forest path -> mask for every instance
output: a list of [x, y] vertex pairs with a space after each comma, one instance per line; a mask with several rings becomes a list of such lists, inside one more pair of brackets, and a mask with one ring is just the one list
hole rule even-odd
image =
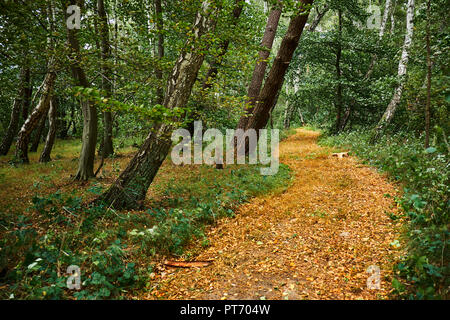
[[[395, 187], [374, 169], [361, 164], [353, 157], [339, 159], [331, 156], [330, 149], [316, 145], [319, 133], [298, 128], [297, 133], [280, 143], [280, 161], [288, 165], [292, 170], [294, 180], [289, 188], [281, 194], [257, 197], [241, 207], [236, 217], [223, 219], [207, 233], [211, 245], [196, 256], [194, 260], [215, 260], [209, 267], [181, 269], [169, 268], [156, 275], [154, 280], [156, 284], [144, 298], [155, 299], [387, 299], [391, 289], [392, 267], [400, 253], [391, 243], [399, 238], [401, 222], [391, 220], [387, 212], [397, 213], [398, 209], [393, 199], [396, 194]], [[372, 264], [381, 268], [381, 290], [368, 290], [366, 282], [370, 274], [366, 271]]]

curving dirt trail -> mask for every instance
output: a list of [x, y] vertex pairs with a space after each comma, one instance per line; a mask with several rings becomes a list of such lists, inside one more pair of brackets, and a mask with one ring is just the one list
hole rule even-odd
[[[223, 219], [207, 233], [211, 246], [201, 251], [196, 260], [214, 260], [213, 264], [204, 268], [168, 269], [156, 274], [154, 281], [158, 284], [152, 287], [145, 298], [150, 299], [388, 299], [391, 287], [392, 266], [401, 254], [392, 242], [399, 239], [401, 222], [391, 220], [387, 213], [397, 213], [398, 209], [392, 199], [396, 194], [395, 187], [374, 169], [360, 164], [357, 159], [350, 157], [339, 159], [330, 156], [331, 151], [316, 144], [318, 133], [298, 128], [297, 133], [280, 144], [280, 161], [292, 168], [294, 179], [292, 184], [284, 193], [255, 198], [241, 207], [235, 219]], [[367, 288], [367, 280], [370, 275], [366, 270], [372, 265], [380, 267], [381, 289], [371, 290]]]

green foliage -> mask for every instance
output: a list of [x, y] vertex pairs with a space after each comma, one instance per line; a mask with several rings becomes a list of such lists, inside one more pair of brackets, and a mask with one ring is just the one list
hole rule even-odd
[[[160, 191], [163, 196], [162, 200], [154, 203], [150, 208], [142, 212], [117, 212], [100, 205], [86, 205], [82, 198], [57, 192], [48, 196], [35, 195], [26, 215], [0, 214], [0, 225], [7, 230], [1, 240], [0, 269], [7, 274], [0, 279], [5, 289], [0, 292], [0, 299], [122, 299], [135, 289], [140, 289], [151, 281], [149, 276], [153, 267], [148, 258], [161, 254], [182, 255], [189, 241], [198, 240], [203, 247], [208, 246], [209, 242], [204, 233], [205, 226], [214, 223], [222, 217], [233, 217], [236, 208], [252, 196], [268, 192], [276, 192], [288, 186], [290, 174], [288, 166], [281, 165], [278, 174], [273, 176], [261, 176], [257, 166], [240, 166], [229, 170], [228, 174], [207, 166], [200, 167], [202, 180], [195, 173], [196, 189], [189, 180], [167, 180]], [[69, 290], [66, 284], [68, 277], [66, 270], [69, 265], [79, 266], [81, 273], [81, 291]], [[95, 184], [87, 187], [87, 193], [98, 194], [102, 189]], [[30, 220], [29, 214], [38, 217]]]
[[86, 280], [82, 282], [83, 290], [74, 293], [74, 297], [78, 299], [106, 299], [112, 297], [118, 297], [134, 286], [139, 279], [139, 275], [136, 274], [135, 263], [127, 263], [124, 258], [126, 245], [121, 244], [121, 240], [117, 239], [103, 251], [100, 251], [94, 254], [90, 258], [93, 268], [92, 272]]
[[[82, 29], [76, 31], [80, 46], [79, 61], [91, 88], [74, 87], [75, 80], [69, 71], [73, 55], [67, 48], [67, 31], [64, 23], [55, 23], [53, 33], [47, 15], [49, 4], [54, 6], [55, 21], [65, 21], [63, 1], [34, 0], [32, 5], [23, 1], [0, 1], [0, 81], [0, 138], [8, 126], [12, 104], [17, 95], [19, 73], [22, 68], [29, 68], [35, 105], [49, 57], [56, 57], [60, 66], [54, 91], [58, 99], [58, 134], [60, 139], [81, 138], [83, 121], [79, 100], [91, 99], [99, 111], [112, 111], [115, 147], [138, 146], [156, 123], [167, 122], [182, 126], [193, 116], [198, 116], [206, 126], [221, 129], [234, 128], [244, 109], [249, 80], [256, 62], [267, 15], [264, 1], [246, 1], [239, 22], [232, 18], [235, 0], [217, 0], [212, 3], [222, 7], [214, 32], [201, 40], [200, 48], [205, 58], [187, 106], [170, 110], [157, 103], [158, 89], [165, 89], [168, 77], [180, 53], [192, 34], [191, 27], [202, 0], [163, 1], [164, 31], [159, 31], [155, 23], [157, 19], [152, 0], [133, 0], [106, 2], [111, 48], [110, 57], [104, 62], [100, 43], [96, 1], [83, 1]], [[0, 296], [32, 299], [63, 298], [95, 299], [124, 297], [127, 290], [147, 280], [148, 269], [128, 262], [139, 258], [138, 253], [181, 255], [188, 242], [196, 238], [209, 245], [202, 228], [224, 216], [233, 216], [237, 205], [256, 194], [282, 189], [290, 180], [289, 169], [281, 164], [279, 173], [272, 177], [261, 176], [256, 167], [232, 168], [225, 174], [201, 167], [201, 176], [183, 181], [171, 181], [162, 187], [162, 197], [143, 213], [117, 212], [102, 206], [85, 206], [81, 197], [57, 192], [49, 196], [35, 195], [28, 212], [0, 213], [0, 224], [6, 235], [0, 239], [0, 274], [6, 273], [4, 281], [8, 287]], [[448, 0], [432, 1], [430, 16], [426, 13], [426, 1], [416, 1], [415, 31], [403, 96], [393, 122], [393, 128], [409, 133], [387, 137], [374, 147], [367, 144], [368, 131], [362, 130], [328, 139], [327, 144], [350, 145], [355, 153], [404, 183], [406, 192], [400, 202], [409, 220], [409, 254], [397, 268], [397, 273], [414, 285], [416, 298], [446, 297], [448, 285], [448, 144], [450, 96], [448, 63], [450, 38], [447, 20]], [[349, 113], [344, 131], [372, 126], [378, 122], [391, 98], [398, 81], [396, 74], [404, 37], [405, 7], [397, 1], [392, 18], [395, 23], [381, 40], [378, 31], [357, 27], [354, 22], [365, 23], [368, 0], [314, 1], [319, 11], [328, 3], [329, 9], [316, 32], [304, 32], [289, 69], [280, 98], [270, 118], [279, 128], [285, 114], [282, 106], [294, 108], [292, 124], [300, 125], [298, 110], [309, 125], [330, 132], [336, 126], [338, 85], [342, 88], [342, 117]], [[432, 61], [431, 110], [432, 147], [423, 150], [420, 137], [425, 129], [424, 108], [427, 97], [425, 35], [426, 23], [430, 21]], [[81, 265], [84, 282], [83, 290], [74, 294], [65, 288], [64, 267], [72, 264]], [[274, 48], [278, 47], [291, 15], [298, 11], [299, 1], [285, 0]], [[413, 292], [398, 279], [393, 279], [393, 286], [403, 297]], [[35, 183], [34, 188], [51, 187], [51, 175], [44, 174]], [[158, 57], [154, 49], [162, 33], [164, 37], [164, 57]], [[204, 79], [212, 66], [219, 67], [215, 79]], [[63, 143], [64, 151], [78, 148], [78, 139], [72, 143]], [[112, 86], [112, 93], [99, 90], [106, 79]], [[342, 11], [343, 23], [341, 33], [337, 23], [337, 12]], [[103, 190], [97, 186], [90, 186], [87, 192], [97, 195]], [[370, 78], [365, 76], [376, 55], [376, 61]], [[268, 60], [268, 71], [277, 52], [273, 49]], [[0, 173], [0, 184], [9, 183], [4, 174]], [[224, 40], [229, 41], [227, 53], [223, 51]], [[23, 170], [15, 164], [6, 170]], [[117, 173], [121, 169], [116, 162], [112, 170]], [[339, 51], [340, 76], [336, 70]], [[284, 130], [279, 138], [283, 139], [290, 133]], [[278, 0], [270, 0], [267, 7], [277, 4]], [[110, 69], [111, 74], [103, 74], [103, 67]], [[163, 78], [154, 77], [158, 70], [162, 72]], [[314, 18], [319, 12], [313, 9], [310, 16]], [[211, 87], [204, 91], [203, 83], [208, 83]], [[99, 120], [99, 132], [103, 131], [103, 123]], [[401, 218], [388, 213], [393, 220]], [[25, 121], [20, 117], [19, 126]]]
[[124, 103], [108, 97], [102, 92], [94, 88], [90, 88], [74, 87], [74, 93], [75, 97], [81, 97], [95, 102], [97, 106], [99, 106], [102, 111], [117, 112], [124, 112], [131, 113], [146, 121], [159, 122], [164, 122], [168, 123], [171, 119], [180, 118], [186, 113], [187, 109], [185, 110], [181, 108], [168, 109], [161, 105], [157, 104], [151, 107], [147, 107], [143, 104], [136, 106], [132, 104]]

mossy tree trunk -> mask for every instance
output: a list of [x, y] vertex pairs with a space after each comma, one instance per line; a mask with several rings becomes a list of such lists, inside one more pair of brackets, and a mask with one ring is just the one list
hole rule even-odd
[[29, 148], [29, 152], [37, 152], [39, 145], [41, 141], [44, 130], [47, 117], [47, 113], [44, 113], [41, 118], [38, 125], [34, 131], [34, 133], [31, 138], [31, 144]]
[[21, 109], [22, 109], [25, 102], [26, 97], [26, 68], [22, 68], [20, 74], [19, 83], [18, 85], [19, 89], [17, 95], [14, 100], [11, 112], [10, 122], [0, 145], [0, 155], [6, 155], [8, 152], [18, 129]]
[[291, 18], [287, 31], [282, 40], [279, 50], [259, 96], [257, 104], [252, 115], [249, 119], [246, 129], [253, 129], [257, 130], [262, 129], [266, 126], [270, 116], [270, 112], [277, 98], [283, 84], [284, 78], [298, 44], [309, 14], [313, 0], [300, 0], [302, 5], [299, 14]]
[[51, 152], [54, 144], [56, 133], [56, 114], [58, 107], [58, 100], [54, 95], [50, 101], [50, 105], [48, 113], [48, 119], [49, 127], [44, 147], [42, 152], [40, 156], [39, 162], [47, 162], [51, 161]]
[[56, 79], [55, 60], [52, 58], [48, 64], [48, 70], [42, 85], [42, 92], [38, 103], [24, 123], [18, 134], [15, 157], [17, 161], [24, 163], [29, 163], [28, 152], [28, 145], [32, 131], [39, 125], [39, 123], [48, 111], [50, 104], [50, 100], [52, 96]]
[[[95, 176], [94, 172], [95, 150], [97, 142], [98, 128], [98, 116], [95, 104], [91, 101], [84, 99], [81, 103], [83, 119], [82, 147], [80, 155], [78, 169], [74, 180], [81, 180], [85, 181]], [[81, 63], [82, 59], [81, 55], [80, 46], [77, 36], [77, 29], [67, 29], [67, 34], [68, 44], [71, 52], [69, 56], [71, 64], [72, 75], [76, 82], [76, 85], [86, 88], [90, 87], [90, 84], [87, 78]], [[76, 1], [70, 1], [70, 4], [77, 4]]]

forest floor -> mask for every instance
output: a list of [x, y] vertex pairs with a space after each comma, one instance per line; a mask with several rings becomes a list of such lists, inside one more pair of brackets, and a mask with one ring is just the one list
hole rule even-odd
[[[211, 260], [212, 264], [203, 268], [171, 268], [161, 264], [154, 276], [152, 289], [135, 294], [135, 298], [160, 299], [389, 299], [392, 289], [391, 285], [393, 266], [401, 255], [400, 246], [402, 221], [389, 218], [400, 210], [394, 200], [398, 193], [395, 185], [373, 168], [364, 165], [354, 157], [337, 158], [331, 156], [331, 150], [317, 145], [319, 133], [299, 128], [296, 133], [280, 144], [280, 161], [290, 167], [294, 178], [292, 184], [282, 193], [256, 197], [240, 207], [235, 218], [223, 218], [206, 233], [211, 245], [205, 249], [194, 243], [187, 249], [197, 253], [193, 260], [200, 261]], [[367, 279], [372, 275], [367, 271], [370, 266], [380, 267], [381, 289], [367, 289]]]

